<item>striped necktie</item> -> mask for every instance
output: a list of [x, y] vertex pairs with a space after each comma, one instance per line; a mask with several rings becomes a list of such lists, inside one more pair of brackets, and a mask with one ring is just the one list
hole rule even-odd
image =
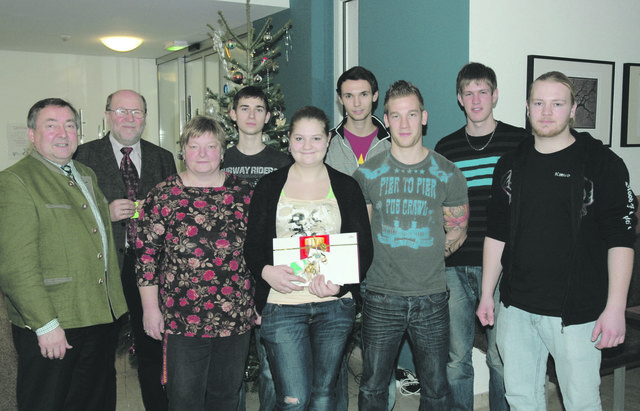
[[[120, 169], [127, 192], [127, 198], [132, 201], [136, 201], [136, 199], [139, 183], [139, 176], [136, 168], [130, 156], [133, 149], [132, 147], [124, 147], [120, 149], [123, 155], [120, 165]], [[130, 219], [127, 223], [127, 240], [130, 247], [135, 247], [136, 229], [136, 219]]]

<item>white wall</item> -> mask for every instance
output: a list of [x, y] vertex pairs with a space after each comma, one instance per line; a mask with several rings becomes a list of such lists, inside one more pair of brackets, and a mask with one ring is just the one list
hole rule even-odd
[[8, 129], [15, 125], [26, 126], [27, 111], [38, 100], [49, 97], [58, 97], [68, 100], [77, 109], [83, 109], [85, 141], [94, 140], [98, 135], [98, 127], [103, 124], [104, 110], [107, 95], [121, 88], [135, 89], [146, 97], [149, 108], [149, 114], [144, 137], [155, 143], [158, 143], [157, 98], [157, 79], [155, 59], [137, 59], [121, 57], [104, 57], [7, 51], [0, 50], [0, 91], [2, 98], [0, 104], [0, 171], [18, 160], [9, 155]]
[[625, 161], [631, 175], [631, 184], [636, 194], [640, 194], [640, 147], [620, 148], [621, 111], [622, 107], [622, 73], [623, 63], [640, 63], [640, 27], [637, 20], [640, 15], [640, 2], [636, 0], [562, 0], [515, 1], [511, 0], [470, 0], [470, 60], [481, 62], [490, 66], [497, 72], [500, 97], [495, 113], [498, 119], [517, 125], [524, 126], [525, 112], [527, 55], [539, 55], [597, 60], [615, 61], [612, 149]]
[[[640, 63], [640, 26], [636, 23], [640, 12], [640, 2], [636, 0], [613, 0], [605, 2], [600, 0], [541, 0], [533, 1], [511, 0], [470, 0], [470, 29], [469, 60], [483, 63], [492, 67], [498, 76], [499, 102], [494, 112], [497, 119], [516, 125], [524, 127], [525, 123], [526, 76], [528, 54], [596, 60], [615, 61], [615, 67], [612, 148], [625, 162], [631, 174], [631, 184], [636, 194], [640, 194], [640, 148], [620, 147], [621, 112], [622, 108], [622, 73], [623, 63]], [[476, 394], [488, 391], [488, 370], [479, 351], [474, 349], [474, 366], [476, 370], [475, 390]]]

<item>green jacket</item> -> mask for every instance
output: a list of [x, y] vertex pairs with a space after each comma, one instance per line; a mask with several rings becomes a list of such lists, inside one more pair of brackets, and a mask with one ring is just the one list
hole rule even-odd
[[6, 295], [8, 316], [13, 325], [36, 330], [56, 318], [63, 329], [77, 328], [109, 323], [123, 315], [127, 310], [120, 279], [118, 263], [112, 236], [108, 203], [97, 185], [95, 175], [89, 168], [76, 162], [74, 164], [95, 199], [105, 226], [108, 242], [108, 271], [105, 270], [102, 239], [94, 215], [79, 187], [60, 169], [35, 152], [0, 173], [0, 287]]

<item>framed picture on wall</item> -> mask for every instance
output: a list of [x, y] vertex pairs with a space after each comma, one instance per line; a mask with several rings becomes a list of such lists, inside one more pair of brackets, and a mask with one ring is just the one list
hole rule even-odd
[[640, 146], [640, 64], [632, 63], [625, 63], [623, 67], [623, 86], [621, 128], [621, 147], [636, 147]]
[[[601, 140], [606, 146], [611, 146], [612, 133], [613, 92], [615, 63], [608, 61], [590, 60], [533, 55], [529, 55], [527, 62], [527, 93], [531, 83], [539, 76], [550, 71], [558, 71], [564, 73], [573, 81], [576, 94], [577, 105], [574, 129], [588, 132], [594, 137]], [[527, 130], [531, 131], [531, 126], [526, 120]]]

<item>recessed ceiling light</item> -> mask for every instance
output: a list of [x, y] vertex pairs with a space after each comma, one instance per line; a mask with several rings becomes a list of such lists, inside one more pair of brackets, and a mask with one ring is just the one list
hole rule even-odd
[[188, 42], [187, 41], [179, 40], [172, 40], [174, 41], [170, 41], [165, 44], [165, 49], [168, 51], [177, 51], [187, 47], [188, 46]]
[[132, 50], [138, 47], [143, 41], [142, 39], [133, 37], [115, 36], [117, 37], [105, 37], [100, 39], [103, 44], [107, 47], [115, 51], [123, 52], [127, 52]]

